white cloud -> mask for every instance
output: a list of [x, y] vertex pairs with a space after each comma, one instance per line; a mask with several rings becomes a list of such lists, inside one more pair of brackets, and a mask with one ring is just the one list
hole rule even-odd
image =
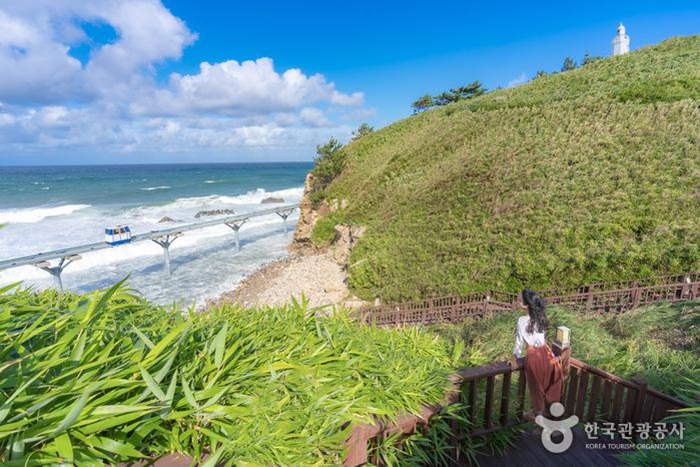
[[323, 75], [306, 76], [298, 69], [290, 69], [282, 73], [275, 72], [272, 58], [261, 58], [254, 61], [245, 61], [241, 63], [233, 60], [215, 64], [202, 63], [198, 74], [182, 76], [176, 73], [172, 74], [168, 88], [158, 90], [151, 98], [135, 103], [133, 109], [137, 113], [155, 115], [172, 115], [196, 112], [208, 112], [232, 115], [261, 114], [289, 111], [306, 104], [324, 102], [341, 105], [361, 105], [363, 98], [362, 92], [349, 95], [338, 92], [333, 83], [328, 83]]
[[[353, 127], [346, 125], [316, 126], [284, 126], [273, 120], [263, 119], [204, 117], [151, 117], [124, 120], [118, 115], [111, 115], [101, 108], [73, 109], [56, 106], [48, 106], [30, 109], [12, 109], [14, 113], [0, 110], [0, 148], [25, 149], [50, 149], [99, 147], [101, 152], [145, 152], [170, 153], [188, 151], [193, 152], [218, 148], [252, 148], [261, 147], [278, 148], [305, 147], [312, 151], [315, 145], [326, 140], [332, 136], [345, 138], [350, 135]], [[301, 118], [294, 115], [296, 123]]]
[[[176, 17], [158, 0], [29, 0], [21, 2], [0, 0], [0, 154], [25, 149], [99, 146], [101, 151], [120, 151], [152, 149], [156, 151], [182, 148], [243, 146], [316, 145], [318, 137], [350, 133], [344, 122], [355, 112], [362, 114], [364, 97], [362, 92], [343, 93], [322, 74], [307, 75], [299, 68], [277, 71], [271, 58], [243, 61], [229, 60], [218, 63], [203, 62], [196, 74], [173, 73], [165, 83], [156, 80], [157, 68], [165, 62], [179, 60], [187, 47], [198, 38], [181, 19]], [[83, 27], [87, 23], [112, 27], [116, 38], [108, 43], [95, 43]], [[72, 55], [74, 47], [92, 47], [82, 62]]]
[[63, 99], [74, 99], [84, 95], [85, 91], [81, 76], [81, 65], [78, 60], [68, 55], [69, 46], [51, 40], [46, 31], [22, 19], [11, 16], [0, 9], [0, 82], [0, 101], [12, 102], [35, 101], [55, 101]]
[[299, 123], [299, 119], [297, 115], [291, 113], [283, 112], [277, 114], [275, 118], [275, 122], [281, 126], [291, 126], [295, 125]]
[[513, 79], [508, 82], [507, 87], [510, 88], [524, 83], [528, 81], [527, 75], [525, 73], [521, 73], [519, 76]]
[[330, 121], [321, 110], [312, 107], [308, 107], [301, 110], [300, 115], [302, 121], [308, 125], [315, 127], [321, 127], [332, 126]]

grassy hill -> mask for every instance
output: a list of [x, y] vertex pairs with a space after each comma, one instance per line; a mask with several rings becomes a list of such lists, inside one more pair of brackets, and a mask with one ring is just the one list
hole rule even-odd
[[364, 299], [379, 296], [388, 301], [493, 288], [516, 290], [525, 285], [537, 288], [641, 277], [700, 268], [700, 36], [676, 38], [622, 56], [603, 59], [569, 72], [542, 77], [515, 88], [503, 90], [414, 115], [344, 147], [345, 168], [326, 190], [326, 196], [348, 198], [349, 208], [320, 223], [317, 230], [326, 231], [333, 222], [359, 223], [369, 227], [351, 256], [350, 285]]

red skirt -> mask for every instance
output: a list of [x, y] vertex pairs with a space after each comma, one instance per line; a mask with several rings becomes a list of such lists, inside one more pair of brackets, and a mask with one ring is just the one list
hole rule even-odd
[[549, 346], [546, 344], [539, 347], [528, 346], [526, 351], [525, 362], [525, 373], [529, 391], [532, 406], [536, 413], [543, 413], [545, 408], [545, 403], [550, 404], [560, 401], [565, 376], [562, 367], [562, 362], [568, 370], [568, 355], [562, 355], [562, 360], [567, 359], [564, 363], [555, 357]]

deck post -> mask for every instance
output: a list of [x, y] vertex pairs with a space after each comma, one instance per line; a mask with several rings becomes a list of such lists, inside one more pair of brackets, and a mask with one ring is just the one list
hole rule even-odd
[[[643, 378], [639, 377], [634, 377], [631, 381], [638, 385], [635, 403], [631, 420], [634, 424], [638, 423], [642, 421], [643, 410], [647, 393], [648, 383]], [[635, 434], [637, 432], [635, 429]]]
[[235, 239], [236, 251], [240, 253], [240, 249], [239, 228], [246, 223], [246, 220], [241, 221], [237, 222], [228, 222], [224, 224], [234, 231]]
[[173, 241], [181, 235], [181, 233], [175, 233], [173, 234], [168, 234], [161, 237], [152, 238], [151, 240], [155, 243], [159, 245], [163, 248], [165, 268], [169, 277], [172, 275], [171, 263], [170, 258], [169, 248]]
[[56, 266], [51, 266], [51, 263], [48, 261], [39, 262], [34, 264], [36, 266], [52, 275], [56, 286], [59, 290], [63, 290], [63, 286], [62, 282], [61, 275], [63, 271], [68, 265], [77, 260], [81, 259], [81, 255], [72, 255], [65, 257], [61, 258]]

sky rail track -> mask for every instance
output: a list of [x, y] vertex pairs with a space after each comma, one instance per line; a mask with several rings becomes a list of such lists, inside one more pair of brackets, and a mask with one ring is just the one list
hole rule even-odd
[[[172, 275], [169, 247], [177, 238], [186, 232], [223, 224], [232, 229], [235, 236], [236, 250], [240, 251], [239, 229], [250, 219], [271, 214], [276, 214], [282, 218], [285, 236], [287, 232], [287, 219], [294, 210], [298, 208], [299, 204], [288, 204], [281, 206], [249, 213], [220, 217], [200, 222], [183, 224], [133, 235], [128, 243], [132, 243], [150, 240], [159, 245], [163, 248], [165, 267], [168, 275]], [[80, 259], [82, 254], [113, 248], [118, 248], [123, 245], [113, 245], [104, 241], [78, 245], [30, 255], [0, 260], [0, 271], [27, 265], [31, 265], [41, 268], [53, 276], [57, 286], [62, 289], [61, 273], [68, 265]], [[58, 259], [56, 264], [51, 263]]]

